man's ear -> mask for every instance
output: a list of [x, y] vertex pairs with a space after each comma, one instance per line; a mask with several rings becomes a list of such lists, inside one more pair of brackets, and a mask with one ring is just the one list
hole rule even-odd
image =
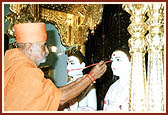
[[81, 63], [82, 67], [83, 68], [84, 68], [86, 64], [83, 62]]

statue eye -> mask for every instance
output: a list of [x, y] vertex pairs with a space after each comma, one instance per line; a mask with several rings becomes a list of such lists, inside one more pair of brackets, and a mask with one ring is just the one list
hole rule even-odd
[[122, 60], [118, 58], [116, 59], [118, 62]]
[[71, 62], [71, 65], [74, 65], [76, 63]]

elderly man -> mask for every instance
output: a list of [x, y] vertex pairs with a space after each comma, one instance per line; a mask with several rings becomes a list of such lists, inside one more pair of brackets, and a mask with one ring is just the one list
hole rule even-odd
[[57, 111], [59, 106], [64, 104], [77, 96], [95, 80], [103, 75], [107, 68], [103, 61], [101, 61], [91, 70], [90, 74], [88, 74], [65, 86], [58, 89], [51, 80], [45, 78], [43, 73], [38, 67], [39, 63], [44, 63], [49, 52], [46, 46], [47, 35], [45, 25], [44, 23], [24, 23], [22, 24], [16, 24], [14, 28], [16, 36], [16, 40], [18, 44], [18, 48], [13, 49], [6, 51], [4, 61], [5, 66], [4, 71], [4, 110], [7, 111]]

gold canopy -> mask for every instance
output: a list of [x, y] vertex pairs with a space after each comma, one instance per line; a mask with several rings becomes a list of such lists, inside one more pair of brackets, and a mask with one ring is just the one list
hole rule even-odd
[[93, 34], [96, 27], [101, 21], [103, 9], [103, 5], [101, 4], [10, 4], [10, 9], [13, 13], [7, 16], [6, 17], [6, 21], [9, 20], [11, 21], [8, 31], [8, 34], [13, 37], [15, 37], [14, 31], [13, 30], [13, 26], [18, 23], [33, 22], [37, 22], [44, 21], [42, 20], [48, 21], [54, 24], [58, 30], [60, 35], [62, 44], [67, 47], [78, 47], [85, 56], [85, 48], [84, 44], [87, 40], [89, 30], [91, 30], [91, 34], [92, 32]]

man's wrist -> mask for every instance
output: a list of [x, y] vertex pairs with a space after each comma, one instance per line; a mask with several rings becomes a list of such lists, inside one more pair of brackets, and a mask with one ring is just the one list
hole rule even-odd
[[91, 72], [85, 76], [93, 83], [95, 83], [96, 78], [95, 80], [93, 73], [94, 72]]

